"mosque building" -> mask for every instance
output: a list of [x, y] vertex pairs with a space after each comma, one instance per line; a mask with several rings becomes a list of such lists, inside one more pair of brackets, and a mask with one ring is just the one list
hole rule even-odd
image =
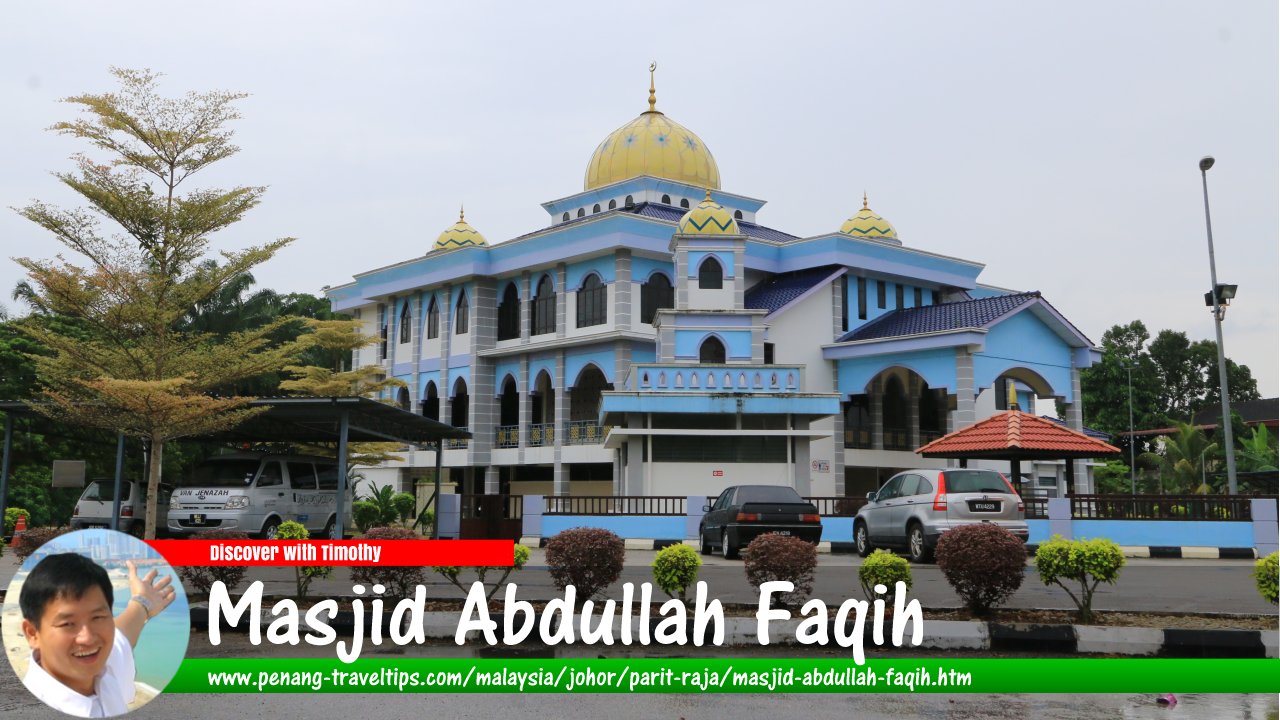
[[[945, 466], [948, 461], [921, 459], [913, 449], [1011, 405], [1034, 412], [1036, 399], [1062, 402], [1067, 426], [1081, 431], [1080, 370], [1099, 360], [1098, 348], [1037, 292], [1014, 292], [977, 283], [984, 264], [928, 251], [926, 242], [905, 244], [891, 222], [874, 212], [865, 194], [848, 218], [832, 217], [830, 232], [802, 238], [760, 223], [764, 201], [724, 190], [716, 160], [700, 137], [658, 109], [652, 81], [647, 110], [600, 141], [587, 163], [583, 191], [544, 203], [548, 226], [493, 244], [462, 213], [420, 257], [359, 273], [353, 282], [326, 290], [334, 310], [355, 317], [382, 342], [356, 353], [356, 366], [373, 365], [407, 385], [386, 398], [413, 412], [469, 429], [473, 438], [445, 445], [441, 462], [457, 492], [522, 495], [708, 495], [744, 482], [792, 485], [804, 496], [861, 496], [903, 468]], [[1087, 464], [1024, 463], [1024, 481], [1049, 494], [1093, 491]], [[436, 467], [435, 450], [413, 450], [400, 462], [364, 472], [376, 481], [405, 486]]]

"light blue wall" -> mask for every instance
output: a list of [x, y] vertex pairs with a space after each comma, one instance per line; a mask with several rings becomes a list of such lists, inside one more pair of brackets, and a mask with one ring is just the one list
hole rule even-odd
[[673, 262], [655, 260], [645, 257], [632, 257], [631, 277], [635, 282], [644, 283], [654, 271], [660, 271], [675, 285], [675, 271]]
[[495, 386], [494, 388], [495, 396], [500, 396], [503, 390], [502, 386], [506, 375], [510, 374], [515, 379], [518, 391], [524, 391], [523, 382], [520, 376], [520, 364], [518, 360], [510, 359], [505, 359], [495, 364], [494, 373]]
[[421, 399], [425, 397], [426, 387], [429, 382], [435, 382], [437, 387], [437, 394], [442, 397], [448, 394], [439, 385], [439, 371], [432, 371], [430, 372], [424, 372], [420, 373], [419, 378], [420, 386], [418, 390], [418, 398]]
[[735, 277], [735, 273], [732, 250], [726, 249], [727, 250], [713, 252], [705, 251], [690, 251], [688, 254], [688, 272], [690, 278], [696, 278], [703, 258], [709, 255], [714, 255], [721, 265], [726, 279]]
[[677, 358], [697, 358], [702, 343], [707, 336], [714, 334], [725, 343], [728, 358], [751, 358], [751, 332], [747, 330], [721, 330], [714, 333], [692, 330], [676, 330], [675, 335], [675, 354]]
[[542, 521], [542, 529], [543, 537], [551, 537], [564, 530], [579, 527], [588, 527], [603, 528], [613, 532], [623, 539], [635, 538], [640, 539], [684, 539], [686, 515], [664, 516], [592, 516], [544, 515]]
[[838, 360], [839, 378], [838, 389], [841, 395], [859, 394], [867, 392], [867, 385], [877, 374], [888, 368], [898, 366], [907, 368], [922, 376], [931, 388], [946, 388], [954, 393], [956, 385], [955, 364], [955, 351], [949, 347], [940, 349], [901, 353], [891, 355], [844, 359]]
[[1203, 521], [1121, 520], [1072, 520], [1072, 533], [1076, 539], [1104, 537], [1110, 539], [1122, 546], [1192, 546], [1250, 548], [1254, 547], [1252, 522]]
[[823, 517], [821, 520], [823, 528], [821, 541], [838, 542], [852, 542], [852, 529], [854, 517]]
[[450, 368], [448, 375], [448, 387], [440, 389], [441, 396], [453, 397], [454, 393], [454, 388], [457, 382], [458, 378], [462, 377], [466, 384], [468, 396], [475, 394], [470, 375], [470, 366], [457, 368]]
[[530, 392], [536, 387], [537, 379], [540, 372], [545, 370], [550, 377], [553, 387], [561, 387], [560, 382], [556, 375], [556, 362], [555, 357], [549, 357], [531, 358], [529, 362], [529, 376]]
[[1027, 523], [1029, 530], [1029, 535], [1028, 544], [1033, 544], [1037, 545], [1048, 541], [1051, 537], [1049, 521], [1045, 519], [1027, 519]]
[[656, 359], [656, 351], [651, 345], [642, 347], [633, 347], [631, 354], [631, 363], [633, 364], [654, 362]]
[[580, 351], [566, 352], [565, 363], [565, 371], [566, 377], [564, 383], [565, 387], [576, 385], [579, 375], [588, 363], [595, 364], [603, 373], [607, 381], [614, 382], [614, 355], [611, 349], [592, 351]]
[[1063, 397], [1065, 402], [1072, 402], [1070, 375], [1072, 349], [1030, 311], [1022, 311], [1000, 322], [989, 330], [983, 351], [974, 354], [975, 385], [979, 388], [990, 388], [997, 378], [1011, 368], [1025, 368], [1038, 374], [1051, 386], [1054, 395]]
[[615, 279], [615, 264], [614, 255], [610, 254], [571, 264], [566, 267], [566, 283], [568, 291], [575, 291], [579, 289], [586, 275], [592, 272], [596, 272], [604, 283], [612, 283]]

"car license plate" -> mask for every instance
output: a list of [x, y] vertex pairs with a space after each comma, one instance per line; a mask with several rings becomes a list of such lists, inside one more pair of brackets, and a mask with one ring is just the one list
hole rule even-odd
[[971, 505], [972, 510], [976, 512], [998, 512], [1000, 506], [998, 502], [973, 502]]
[[788, 530], [778, 530], [780, 531], [776, 531], [776, 534], [787, 536], [793, 535], [792, 534], [792, 532]]
[[191, 517], [191, 522], [194, 524], [204, 524], [205, 520], [205, 516], [202, 514], [193, 514]]

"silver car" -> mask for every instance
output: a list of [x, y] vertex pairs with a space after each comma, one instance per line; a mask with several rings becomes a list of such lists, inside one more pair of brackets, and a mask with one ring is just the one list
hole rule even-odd
[[868, 503], [859, 510], [854, 520], [853, 537], [858, 554], [865, 557], [878, 547], [906, 549], [913, 562], [930, 562], [940, 535], [954, 527], [978, 523], [991, 523], [1004, 528], [1026, 542], [1028, 534], [1023, 501], [1003, 475], [990, 470], [956, 468], [952, 469], [909, 470], [895, 475], [877, 491], [867, 495]]

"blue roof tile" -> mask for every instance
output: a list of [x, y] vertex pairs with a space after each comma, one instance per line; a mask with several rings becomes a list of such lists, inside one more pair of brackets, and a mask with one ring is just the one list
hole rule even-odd
[[[1083, 426], [1082, 432], [1087, 436], [1109, 442], [1111, 438], [1110, 434], [1087, 427]], [[1063, 427], [1067, 427], [1066, 422], [1061, 419], [1045, 415], [1042, 415], [1041, 418], [1051, 421]]]
[[1040, 297], [1040, 292], [1028, 292], [911, 308], [894, 310], [851, 331], [836, 341], [841, 342], [871, 340], [971, 328], [981, 328], [1010, 312]]
[[763, 309], [773, 313], [793, 301], [837, 271], [839, 266], [822, 266], [805, 270], [775, 275], [755, 285], [744, 294], [744, 307], [748, 309]]

